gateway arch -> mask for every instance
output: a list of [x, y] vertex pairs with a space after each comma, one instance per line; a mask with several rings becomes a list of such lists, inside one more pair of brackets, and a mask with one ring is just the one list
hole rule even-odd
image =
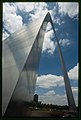
[[60, 46], [58, 40], [51, 17], [49, 12], [42, 17], [41, 17], [35, 21], [29, 23], [29, 24], [22, 27], [19, 30], [12, 34], [6, 39], [2, 42], [2, 115], [4, 115], [8, 108], [9, 104], [15, 102], [19, 103], [27, 101], [32, 101], [33, 99], [35, 88], [37, 76], [37, 70], [39, 66], [40, 57], [43, 44], [44, 37], [46, 29], [48, 22], [52, 23], [51, 24], [56, 38], [58, 49], [59, 54], [64, 78], [65, 85], [67, 98], [69, 107], [73, 110], [75, 111], [76, 109], [75, 103], [72, 92], [66, 69], [63, 58]]

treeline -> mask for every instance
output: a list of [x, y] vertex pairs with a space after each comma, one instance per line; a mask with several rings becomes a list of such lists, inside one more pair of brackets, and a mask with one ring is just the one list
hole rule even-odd
[[[31, 107], [44, 108], [48, 108], [56, 110], [69, 110], [69, 106], [65, 105], [64, 106], [58, 105], [48, 104], [44, 104], [40, 102], [36, 102], [34, 101], [32, 102], [26, 102], [24, 103], [25, 107]], [[78, 107], [77, 108], [78, 110]]]

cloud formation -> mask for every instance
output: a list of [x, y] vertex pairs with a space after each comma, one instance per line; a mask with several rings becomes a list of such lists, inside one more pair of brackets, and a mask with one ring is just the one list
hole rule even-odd
[[71, 43], [69, 39], [60, 39], [59, 42], [60, 45], [64, 47], [70, 45]]
[[[54, 90], [53, 91], [53, 87], [57, 87], [58, 85], [60, 91], [60, 87], [66, 86], [64, 84], [63, 76], [59, 76], [50, 74], [47, 75], [42, 75], [37, 78], [37, 86], [40, 87], [42, 88], [40, 89], [44, 88], [49, 89], [48, 92], [45, 93], [39, 96], [39, 101], [42, 101], [43, 103], [54, 104], [63, 105], [67, 105], [67, 99], [66, 94], [60, 95], [61, 94], [56, 94]], [[68, 72], [69, 79], [76, 80], [78, 81], [78, 64], [75, 66], [70, 70]], [[73, 95], [75, 100], [76, 105], [78, 105], [78, 87], [75, 86], [74, 88], [72, 85], [71, 89], [72, 88]]]
[[64, 15], [68, 14], [70, 16], [68, 17], [74, 18], [72, 17], [78, 16], [79, 10], [79, 4], [75, 2], [67, 2], [61, 3], [63, 2], [58, 2], [59, 8], [59, 12], [63, 15], [64, 13]]
[[52, 29], [51, 30], [45, 33], [44, 42], [43, 43], [43, 47], [42, 51], [46, 51], [46, 49], [48, 53], [53, 54], [53, 53], [55, 50], [56, 46], [56, 42], [54, 43], [55, 42], [50, 39], [54, 39], [53, 36], [54, 33]]
[[30, 15], [32, 20], [34, 20], [44, 15], [48, 12], [47, 5], [48, 4], [44, 2], [40, 3], [42, 2], [35, 2], [33, 12], [34, 10], [34, 14], [31, 13]]
[[78, 80], [78, 73], [79, 65], [77, 64], [78, 65], [74, 67], [70, 70], [69, 71], [68, 73], [69, 79], [76, 80]]
[[[68, 105], [67, 98], [66, 94], [60, 95], [61, 94], [56, 94], [54, 90], [52, 90], [48, 91], [48, 92], [43, 94], [39, 96], [39, 101], [42, 101], [42, 103], [50, 104], [59, 105]], [[74, 99], [77, 106], [78, 104], [78, 96], [77, 98], [78, 93], [77, 91], [77, 95], [74, 94], [73, 87], [72, 89], [74, 97]]]
[[42, 103], [52, 104], [57, 105], [67, 105], [67, 99], [65, 93], [64, 95], [54, 94], [56, 93], [52, 90], [50, 91], [49, 91], [46, 93], [40, 96], [39, 97], [39, 101], [42, 101]]
[[3, 3], [3, 26], [5, 29], [6, 30], [10, 33], [13, 33], [14, 32], [22, 26], [22, 17], [21, 16], [16, 14], [16, 12], [17, 8], [12, 5], [11, 5], [8, 3]]
[[28, 2], [22, 2], [24, 3], [20, 2], [16, 2], [15, 5], [20, 11], [27, 12], [32, 12], [30, 11], [34, 10], [35, 2], [30, 2], [32, 3]]
[[60, 86], [64, 86], [64, 83], [63, 78], [64, 77], [55, 75], [49, 74], [47, 75], [42, 75], [37, 78], [37, 85], [40, 87], [45, 88], [49, 88], [54, 87], [58, 85]]
[[[45, 75], [38, 76], [37, 80], [37, 84], [39, 87], [46, 88], [50, 88], [54, 86], [54, 87], [57, 86], [64, 86], [64, 81], [63, 76], [60, 76], [49, 74]], [[76, 67], [75, 65], [71, 70], [70, 69], [68, 73], [69, 79], [76, 80], [78, 81], [78, 63]]]

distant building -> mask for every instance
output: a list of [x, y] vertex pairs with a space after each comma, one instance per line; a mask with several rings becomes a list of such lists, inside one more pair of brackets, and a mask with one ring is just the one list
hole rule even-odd
[[32, 101], [38, 102], [38, 95], [36, 93], [34, 96], [34, 100]]

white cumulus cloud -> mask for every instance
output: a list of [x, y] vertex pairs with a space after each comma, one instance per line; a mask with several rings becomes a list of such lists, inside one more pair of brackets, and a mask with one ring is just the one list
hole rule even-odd
[[[62, 95], [58, 94], [56, 94], [54, 90], [49, 90], [49, 91], [39, 96], [39, 101], [42, 101], [42, 103], [51, 104], [57, 105], [55, 104], [60, 105], [68, 105], [68, 103], [66, 94]], [[74, 93], [74, 91], [73, 93], [76, 106], [77, 104], [78, 106], [78, 91], [76, 96]], [[73, 91], [73, 88], [72, 89]], [[74, 89], [75, 89], [75, 88], [74, 87]]]
[[69, 39], [60, 39], [59, 41], [60, 45], [64, 47], [70, 45], [71, 43]]
[[63, 76], [62, 78], [62, 76], [58, 76], [50, 74], [46, 75], [42, 75], [37, 78], [37, 84], [39, 87], [46, 88], [51, 88], [51, 87], [59, 85], [60, 86], [64, 86]]
[[77, 16], [79, 12], [79, 6], [78, 2], [58, 2], [59, 8], [59, 12], [63, 14], [67, 14], [72, 18], [75, 16]]
[[[49, 74], [45, 75], [42, 75], [37, 77], [37, 84], [39, 87], [46, 88], [51, 88], [51, 87], [59, 85], [60, 86], [64, 86], [64, 80], [63, 76], [60, 76]], [[75, 65], [72, 69], [71, 68], [68, 72], [69, 79], [76, 80], [78, 80], [78, 63], [76, 67]]]
[[46, 31], [43, 44], [43, 48], [42, 51], [46, 51], [46, 49], [48, 53], [53, 54], [53, 53], [55, 50], [56, 46], [56, 42], [55, 42], [50, 39], [53, 39], [53, 34], [54, 34], [53, 30], [51, 30], [47, 32]]
[[50, 30], [51, 30], [52, 27], [50, 22], [49, 21], [46, 29], [46, 32]]
[[48, 12], [47, 5], [47, 3], [43, 2], [35, 2], [34, 7], [34, 14], [30, 13], [31, 19], [34, 20], [44, 15]]
[[16, 2], [16, 4], [15, 4], [17, 8], [21, 11], [30, 12], [33, 10], [34, 10], [35, 2], [22, 2], [24, 3], [20, 2]]
[[[10, 33], [13, 33], [14, 32], [22, 26], [22, 17], [16, 14], [16, 12], [17, 8], [12, 5], [11, 5], [8, 3], [3, 3], [3, 25], [6, 30]], [[7, 34], [7, 33], [4, 32], [4, 34]], [[7, 35], [3, 35], [5, 36]]]
[[77, 66], [73, 67], [70, 71], [69, 69], [68, 75], [70, 79], [74, 80], [78, 80], [78, 71], [79, 67], [78, 69], [79, 65], [77, 63]]
[[42, 94], [44, 95], [39, 96], [39, 101], [42, 101], [42, 103], [50, 104], [59, 105], [67, 105], [67, 98], [65, 94], [63, 95], [55, 94], [55, 93], [52, 89], [51, 91], [47, 91], [49, 92]]

